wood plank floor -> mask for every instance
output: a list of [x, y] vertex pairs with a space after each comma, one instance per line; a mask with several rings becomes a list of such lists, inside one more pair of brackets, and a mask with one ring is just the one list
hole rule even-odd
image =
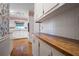
[[11, 53], [11, 56], [32, 56], [32, 46], [31, 42], [28, 41], [28, 39], [17, 39], [13, 40], [13, 49]]

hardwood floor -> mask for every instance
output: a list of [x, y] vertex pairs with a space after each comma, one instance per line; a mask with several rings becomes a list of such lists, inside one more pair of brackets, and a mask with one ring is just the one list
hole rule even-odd
[[32, 46], [31, 42], [28, 41], [28, 39], [17, 39], [13, 40], [13, 49], [11, 53], [11, 56], [32, 56]]

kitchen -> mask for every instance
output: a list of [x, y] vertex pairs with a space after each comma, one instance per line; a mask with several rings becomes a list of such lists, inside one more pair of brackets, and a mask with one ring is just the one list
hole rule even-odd
[[[27, 39], [26, 41], [28, 40], [32, 47], [31, 48], [31, 52], [30, 52], [31, 54], [29, 55], [34, 56], [79, 56], [79, 4], [77, 3], [21, 3], [23, 4], [14, 3], [8, 4], [10, 3], [7, 4], [10, 6], [10, 10], [9, 7], [6, 9], [9, 9], [8, 12], [9, 10], [11, 14], [7, 14], [8, 18], [9, 19], [7, 23], [10, 23], [8, 24], [8, 28], [9, 28], [7, 32], [8, 32], [9, 36], [7, 36], [11, 38], [7, 38], [7, 41], [10, 41], [10, 42], [6, 43], [9, 49], [7, 49], [5, 46], [5, 50], [2, 50], [4, 51], [8, 50], [7, 53], [1, 54], [0, 55], [10, 55], [10, 54], [12, 51], [13, 47], [11, 42], [13, 42], [13, 41], [17, 39], [21, 40], [23, 39]], [[27, 49], [27, 45], [29, 44], [26, 44], [26, 47], [25, 47], [21, 45], [20, 51], [20, 53], [22, 49], [23, 50]], [[3, 48], [1, 47], [0, 51], [2, 51], [1, 49]], [[20, 11], [23, 11], [24, 10], [24, 13]], [[17, 10], [17, 12], [14, 11]], [[1, 42], [3, 41], [2, 39]], [[15, 45], [17, 44], [16, 42]], [[16, 9], [15, 7], [16, 5]], [[25, 8], [25, 10], [23, 9]], [[26, 10], [27, 8], [27, 12]], [[1, 22], [0, 24], [2, 24]], [[18, 12], [19, 11], [21, 12]], [[23, 24], [24, 23], [26, 24]], [[2, 46], [1, 44], [0, 45]]]

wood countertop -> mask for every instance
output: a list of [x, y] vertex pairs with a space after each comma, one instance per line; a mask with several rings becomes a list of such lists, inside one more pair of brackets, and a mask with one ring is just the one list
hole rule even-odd
[[56, 36], [42, 33], [38, 34], [35, 34], [33, 35], [39, 38], [39, 39], [45, 42], [51, 46], [55, 48], [64, 54], [67, 55], [79, 56], [79, 40], [77, 40], [66, 38]]

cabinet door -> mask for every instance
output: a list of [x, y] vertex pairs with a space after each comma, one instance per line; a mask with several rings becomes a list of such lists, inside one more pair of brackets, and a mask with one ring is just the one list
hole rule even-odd
[[43, 15], [43, 4], [41, 3], [35, 3], [34, 8], [35, 6], [34, 13], [35, 13], [34, 16], [35, 21], [36, 21], [40, 20], [38, 18]]
[[44, 42], [40, 40], [40, 56], [51, 56], [51, 47], [47, 44]]
[[52, 47], [52, 55], [55, 56], [66, 56], [64, 54]]
[[48, 12], [48, 11], [57, 5], [59, 3], [45, 3], [43, 4], [44, 12], [44, 13]]
[[39, 50], [38, 43], [39, 45], [38, 38], [34, 37], [33, 39], [32, 46], [32, 52], [33, 56], [38, 56], [39, 54]]
[[12, 48], [11, 44], [12, 44], [10, 39], [8, 38], [10, 37], [2, 38], [5, 39], [1, 42], [0, 43], [0, 56], [9, 56], [12, 50]]

